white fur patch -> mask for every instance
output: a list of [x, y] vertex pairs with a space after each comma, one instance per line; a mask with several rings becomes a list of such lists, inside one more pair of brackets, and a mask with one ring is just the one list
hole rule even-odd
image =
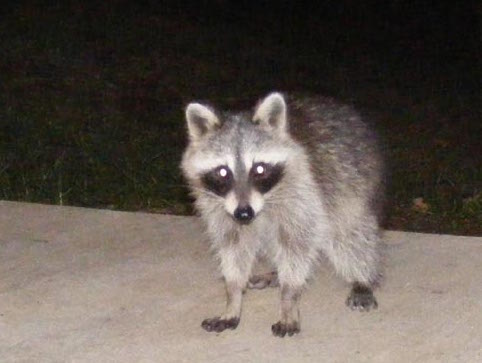
[[289, 154], [287, 150], [283, 149], [278, 149], [280, 150], [271, 150], [267, 152], [265, 152], [257, 153], [253, 160], [256, 164], [256, 162], [261, 162], [269, 164], [274, 164], [282, 162], [285, 162], [288, 158]]
[[250, 170], [253, 164], [262, 162], [268, 164], [275, 164], [279, 163], [286, 162], [289, 157], [289, 153], [288, 150], [279, 148], [281, 149], [274, 149], [267, 151], [263, 152], [263, 151], [255, 153], [248, 153], [243, 157], [243, 161], [247, 170]]
[[235, 172], [235, 161], [234, 157], [231, 156], [227, 156], [226, 159], [226, 163], [233, 174], [234, 176]]
[[254, 211], [256, 216], [259, 212], [260, 212], [264, 205], [264, 199], [261, 193], [258, 192], [254, 190], [251, 193], [250, 200], [250, 204]]
[[192, 178], [194, 177], [205, 173], [218, 167], [222, 165], [227, 165], [234, 174], [234, 166], [235, 164], [234, 157], [228, 155], [222, 158], [210, 158], [209, 155], [199, 155], [189, 160], [189, 167], [187, 170]]
[[236, 209], [238, 206], [239, 202], [234, 192], [235, 191], [230, 191], [227, 195], [225, 199], [225, 208], [229, 214], [234, 215], [235, 208]]

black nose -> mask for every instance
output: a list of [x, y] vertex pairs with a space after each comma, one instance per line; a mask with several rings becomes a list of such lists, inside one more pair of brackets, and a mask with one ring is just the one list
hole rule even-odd
[[254, 216], [254, 211], [251, 206], [245, 206], [241, 207], [238, 207], [234, 212], [234, 216], [237, 221], [242, 224], [247, 224], [249, 223], [253, 220]]

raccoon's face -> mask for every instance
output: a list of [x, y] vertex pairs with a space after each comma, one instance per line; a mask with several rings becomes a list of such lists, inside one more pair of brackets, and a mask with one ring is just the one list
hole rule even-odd
[[261, 210], [264, 204], [264, 195], [274, 188], [282, 178], [284, 167], [283, 163], [278, 163], [274, 164], [262, 162], [251, 162], [249, 171], [246, 166], [234, 168], [238, 170], [238, 174], [227, 165], [221, 165], [202, 174], [201, 181], [204, 188], [209, 191], [224, 199], [224, 204], [226, 211], [232, 215], [236, 221], [242, 224], [249, 224]]
[[182, 168], [195, 191], [195, 195], [206, 197], [209, 202], [222, 207], [236, 221], [241, 224], [248, 224], [253, 221], [273, 195], [273, 193], [282, 181], [289, 155], [289, 149], [286, 138], [286, 107], [283, 97], [276, 93], [267, 97], [257, 108], [253, 116], [245, 114], [227, 115], [222, 122], [211, 108], [196, 103], [188, 105], [186, 112], [190, 142], [183, 159]]

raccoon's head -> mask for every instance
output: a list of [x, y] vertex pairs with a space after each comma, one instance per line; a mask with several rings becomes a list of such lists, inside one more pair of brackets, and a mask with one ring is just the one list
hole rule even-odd
[[272, 93], [259, 103], [253, 113], [219, 113], [211, 107], [196, 103], [189, 104], [186, 109], [186, 116], [189, 139], [189, 144], [183, 158], [182, 168], [198, 200], [198, 206], [204, 212], [221, 208], [240, 224], [250, 224], [270, 200], [284, 178], [287, 166], [293, 153], [293, 142], [287, 131], [287, 108], [283, 96], [278, 93]]

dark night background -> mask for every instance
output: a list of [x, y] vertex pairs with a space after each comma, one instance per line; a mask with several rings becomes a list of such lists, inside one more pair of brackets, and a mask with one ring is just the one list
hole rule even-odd
[[140, 1], [72, 2], [13, 2], [1, 9], [0, 34], [0, 199], [83, 206], [174, 213], [191, 213], [189, 197], [177, 167], [185, 144], [183, 106], [192, 99], [208, 100], [221, 107], [250, 107], [269, 91], [316, 93], [332, 96], [353, 104], [371, 119], [384, 141], [384, 149], [391, 171], [386, 227], [394, 229], [477, 235], [482, 235], [482, 203], [480, 53], [482, 5], [475, 1], [341, 1], [316, 4], [297, 2], [242, 1], [234, 2], [218, 0], [193, 2]]

